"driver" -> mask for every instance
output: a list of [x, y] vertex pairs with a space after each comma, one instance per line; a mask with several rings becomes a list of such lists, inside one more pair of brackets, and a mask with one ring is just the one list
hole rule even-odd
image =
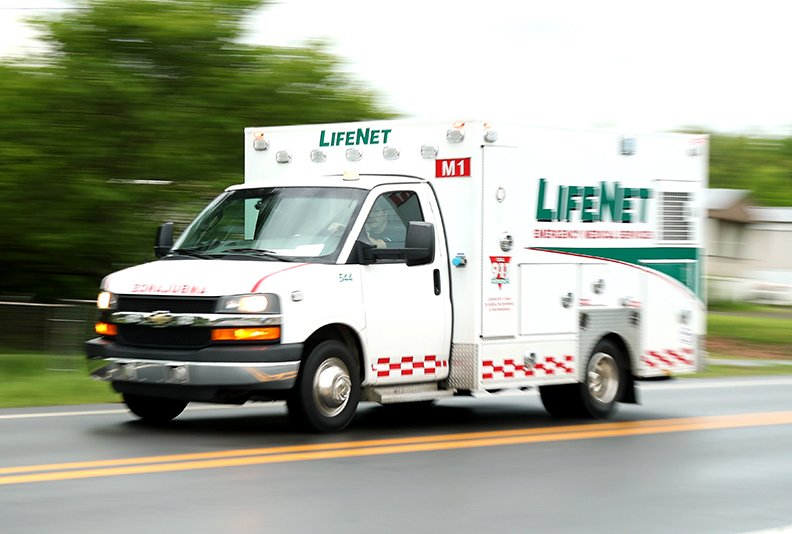
[[367, 236], [370, 242], [378, 248], [387, 248], [390, 239], [384, 234], [387, 228], [388, 218], [387, 210], [382, 206], [375, 205], [368, 217], [364, 225]]

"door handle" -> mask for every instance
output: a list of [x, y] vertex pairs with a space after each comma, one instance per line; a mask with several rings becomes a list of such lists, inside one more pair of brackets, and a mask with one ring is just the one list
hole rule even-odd
[[568, 308], [572, 305], [573, 297], [574, 299], [573, 294], [569, 292], [561, 298], [561, 303], [564, 308]]
[[439, 269], [434, 269], [433, 273], [434, 285], [434, 291], [435, 295], [440, 295], [441, 291], [441, 286], [440, 273]]

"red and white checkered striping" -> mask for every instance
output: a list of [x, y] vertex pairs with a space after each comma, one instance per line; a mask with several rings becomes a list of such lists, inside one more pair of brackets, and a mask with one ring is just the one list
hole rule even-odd
[[650, 368], [668, 368], [680, 366], [690, 366], [694, 365], [693, 355], [694, 351], [692, 348], [683, 348], [679, 350], [674, 350], [668, 349], [660, 351], [647, 351], [642, 357], [643, 364]]
[[447, 368], [448, 364], [448, 360], [438, 360], [436, 355], [420, 356], [382, 357], [377, 359], [376, 363], [372, 364], [372, 371], [379, 377], [423, 375], [436, 375], [440, 369]]
[[541, 361], [530, 367], [518, 363], [513, 359], [504, 359], [499, 365], [493, 360], [486, 360], [482, 362], [482, 379], [486, 380], [529, 377], [555, 375], [572, 374], [574, 371], [574, 357], [569, 354], [559, 358], [552, 356], [547, 356]]

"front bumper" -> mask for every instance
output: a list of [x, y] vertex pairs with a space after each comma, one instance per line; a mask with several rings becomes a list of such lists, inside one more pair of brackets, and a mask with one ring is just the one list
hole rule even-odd
[[188, 387], [242, 390], [287, 390], [293, 387], [298, 374], [303, 344], [271, 345], [213, 346], [195, 350], [172, 350], [129, 347], [104, 338], [97, 338], [84, 343], [91, 373], [95, 378], [113, 383], [117, 390], [128, 390], [134, 384], [155, 386]]

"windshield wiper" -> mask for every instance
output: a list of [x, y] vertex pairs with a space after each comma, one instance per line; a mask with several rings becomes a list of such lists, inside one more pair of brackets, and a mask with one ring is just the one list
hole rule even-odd
[[253, 248], [238, 247], [225, 250], [215, 254], [220, 256], [233, 255], [237, 254], [245, 256], [252, 256], [259, 258], [281, 261], [295, 261], [290, 258], [281, 256], [273, 251], [269, 250]]
[[204, 253], [203, 254], [203, 250], [192, 248], [180, 248], [171, 250], [170, 255], [177, 255], [186, 256], [203, 259], [213, 259], [213, 257]]

